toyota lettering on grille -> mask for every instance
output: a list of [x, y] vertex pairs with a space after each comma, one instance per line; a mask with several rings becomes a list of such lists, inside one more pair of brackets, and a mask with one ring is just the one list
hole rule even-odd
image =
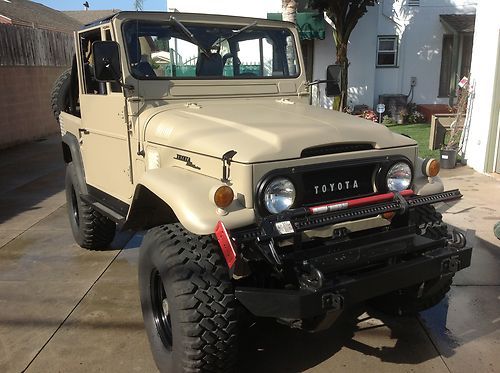
[[312, 170], [302, 174], [302, 182], [304, 192], [301, 196], [302, 198], [301, 203], [308, 204], [315, 204], [328, 202], [368, 195], [374, 193], [373, 179], [376, 164], [363, 164], [361, 165], [351, 165], [340, 167], [325, 168], [316, 170]]
[[315, 195], [323, 194], [345, 190], [358, 189], [359, 187], [358, 181], [355, 179], [353, 180], [349, 180], [319, 185], [314, 185], [313, 188], [314, 186]]

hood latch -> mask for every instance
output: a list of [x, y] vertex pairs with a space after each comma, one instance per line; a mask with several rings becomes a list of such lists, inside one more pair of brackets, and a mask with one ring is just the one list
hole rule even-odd
[[237, 152], [234, 150], [230, 150], [223, 155], [221, 159], [223, 164], [222, 177], [221, 181], [225, 183], [229, 182], [230, 180], [230, 166], [232, 162], [232, 159]]

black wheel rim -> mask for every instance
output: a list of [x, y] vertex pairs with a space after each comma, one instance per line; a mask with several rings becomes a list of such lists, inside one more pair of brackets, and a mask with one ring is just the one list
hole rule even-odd
[[73, 218], [77, 226], [79, 226], [79, 212], [77, 198], [76, 193], [74, 188], [72, 188], [71, 191], [71, 205]]
[[158, 271], [154, 270], [151, 275], [151, 300], [153, 316], [156, 328], [162, 342], [167, 349], [172, 350], [172, 330], [171, 321], [167, 298], [161, 277]]

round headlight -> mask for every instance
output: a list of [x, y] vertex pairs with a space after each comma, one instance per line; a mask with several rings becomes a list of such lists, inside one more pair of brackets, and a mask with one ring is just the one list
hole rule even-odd
[[264, 202], [265, 206], [269, 212], [274, 214], [279, 213], [288, 209], [293, 205], [295, 199], [296, 193], [293, 183], [289, 180], [285, 178], [277, 178], [268, 183], [264, 191]]
[[398, 162], [393, 165], [389, 170], [387, 174], [387, 186], [390, 191], [397, 191], [397, 192], [405, 190], [409, 188], [411, 183], [412, 177], [412, 172], [410, 167], [407, 163], [403, 162]]

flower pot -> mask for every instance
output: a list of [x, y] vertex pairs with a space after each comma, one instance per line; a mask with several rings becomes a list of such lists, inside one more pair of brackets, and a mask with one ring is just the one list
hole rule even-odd
[[440, 162], [441, 168], [447, 169], [451, 169], [455, 168], [457, 155], [457, 150], [455, 149], [444, 149], [440, 150]]

